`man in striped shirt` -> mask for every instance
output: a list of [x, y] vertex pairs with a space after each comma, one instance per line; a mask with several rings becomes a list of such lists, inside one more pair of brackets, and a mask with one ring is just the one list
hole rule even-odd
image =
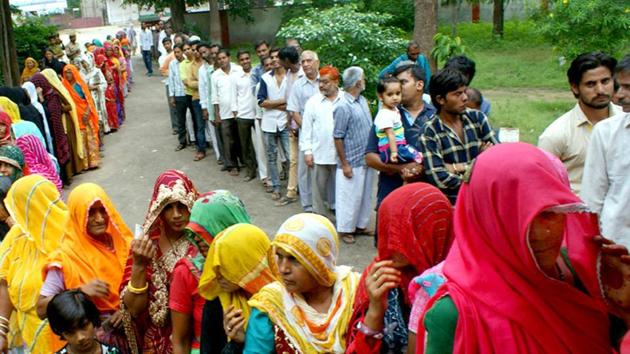
[[479, 111], [466, 109], [467, 100], [466, 91], [468, 79], [459, 71], [451, 69], [444, 69], [436, 74], [432, 79], [430, 93], [433, 105], [437, 108], [437, 112], [425, 125], [425, 129], [421, 139], [424, 166], [427, 180], [439, 188], [449, 199], [454, 206], [458, 192], [464, 175], [478, 155], [498, 142], [486, 116]]

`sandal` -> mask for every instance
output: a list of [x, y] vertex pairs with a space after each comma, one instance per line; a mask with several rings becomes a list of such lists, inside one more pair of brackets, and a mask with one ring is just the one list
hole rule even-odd
[[205, 158], [206, 156], [206, 154], [201, 152], [198, 152], [194, 157], [193, 161], [199, 161]]
[[375, 232], [366, 228], [356, 228], [354, 233], [355, 235], [374, 236], [375, 234]]
[[238, 176], [239, 174], [239, 172], [237, 168], [234, 168], [230, 170], [229, 174], [232, 176]]
[[341, 238], [344, 243], [349, 244], [354, 244], [356, 241], [353, 234], [349, 233], [338, 233], [339, 237]]
[[266, 185], [264, 186], [265, 188], [266, 193], [272, 193], [273, 191], [273, 186], [271, 185]]
[[272, 192], [271, 199], [274, 200], [278, 200], [282, 197], [281, 196], [279, 192]]

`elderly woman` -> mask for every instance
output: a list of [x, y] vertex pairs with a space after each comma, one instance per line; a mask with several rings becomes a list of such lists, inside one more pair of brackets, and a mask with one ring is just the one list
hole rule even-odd
[[[480, 155], [460, 190], [455, 212], [454, 227], [456, 243], [444, 262], [444, 275], [448, 279], [427, 305], [418, 335], [426, 333], [426, 338], [417, 341], [419, 345], [426, 343], [424, 353], [612, 353], [608, 311], [621, 312], [623, 302], [628, 303], [627, 283], [621, 274], [628, 274], [628, 266], [618, 262], [620, 253], [610, 253], [614, 246], [602, 244], [595, 216], [588, 213], [578, 197], [573, 194], [550, 159], [536, 147], [526, 144], [504, 144], [492, 148]], [[622, 303], [612, 289], [624, 290], [626, 297]], [[610, 300], [608, 309], [602, 293]]]
[[131, 232], [122, 219], [109, 197], [100, 186], [90, 183], [84, 183], [73, 189], [68, 198], [69, 217], [64, 237], [59, 250], [52, 255], [43, 269], [44, 281], [40, 294], [37, 311], [40, 318], [46, 318], [46, 306], [53, 296], [66, 290], [78, 288], [90, 297], [100, 312], [102, 326], [98, 332], [99, 341], [122, 349], [126, 348], [126, 341], [119, 311], [119, 285], [121, 281], [131, 241], [133, 237]]
[[46, 321], [40, 319], [36, 312], [36, 305], [43, 282], [41, 271], [49, 256], [59, 247], [67, 220], [67, 210], [55, 186], [43, 177], [36, 175], [21, 178], [13, 184], [5, 200], [6, 208], [16, 224], [11, 229], [0, 246], [0, 252], [3, 256], [0, 260], [0, 349], [13, 348], [36, 354], [49, 354], [63, 347], [52, 333]]
[[339, 241], [333, 224], [325, 217], [313, 214], [298, 214], [286, 220], [281, 226], [271, 245], [276, 258], [272, 260], [272, 267], [281, 281], [274, 282], [264, 287], [247, 302], [253, 308], [246, 328], [244, 353], [344, 353], [346, 349], [345, 336], [352, 313], [354, 295], [360, 277], [348, 267], [336, 265], [339, 248]]
[[63, 71], [63, 84], [70, 94], [75, 105], [84, 148], [86, 156], [87, 169], [98, 168], [100, 161], [99, 136], [99, 116], [92, 96], [88, 86], [81, 77], [79, 71], [75, 65], [67, 65]]
[[187, 254], [190, 244], [185, 236], [190, 217], [190, 211], [198, 195], [194, 185], [184, 173], [176, 170], [167, 170], [157, 178], [148, 212], [143, 227], [143, 235], [132, 242], [130, 254], [121, 285], [121, 307], [126, 335], [132, 353], [172, 353], [171, 335], [172, 329], [169, 308], [169, 286], [172, 282], [175, 265]]
[[384, 199], [378, 211], [378, 254], [373, 262], [363, 273], [362, 280], [356, 294], [353, 315], [349, 328], [348, 353], [405, 353], [408, 346], [408, 336], [407, 325], [409, 321], [411, 305], [407, 295], [407, 289], [413, 277], [442, 261], [446, 256], [453, 241], [452, 226], [452, 208], [448, 200], [440, 190], [426, 183], [412, 183], [397, 189]]
[[[242, 201], [237, 197], [228, 191], [218, 190], [200, 196], [193, 206], [186, 232], [187, 237], [191, 244], [186, 256], [177, 263], [173, 272], [173, 278], [170, 288], [170, 300], [171, 318], [173, 326], [172, 340], [174, 354], [182, 353], [199, 352], [202, 343], [202, 317], [205, 299], [198, 293], [197, 289], [209, 248], [213, 243], [215, 237], [225, 229], [237, 223], [249, 223], [250, 219]], [[205, 342], [214, 347], [226, 344], [217, 339], [224, 336], [215, 336], [215, 338], [204, 338]], [[207, 320], [219, 322], [219, 329], [221, 326], [222, 311], [217, 312]], [[208, 305], [219, 309], [218, 303]], [[208, 334], [213, 337], [213, 332]]]

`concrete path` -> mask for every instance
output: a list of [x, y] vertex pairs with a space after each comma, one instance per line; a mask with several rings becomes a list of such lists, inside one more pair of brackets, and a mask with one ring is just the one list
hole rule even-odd
[[[72, 187], [84, 182], [93, 182], [102, 186], [110, 196], [132, 231], [135, 223], [141, 224], [147, 211], [155, 180], [160, 173], [167, 169], [178, 169], [184, 171], [193, 181], [200, 192], [218, 189], [227, 189], [239, 196], [245, 204], [254, 224], [262, 228], [271, 238], [283, 221], [292, 215], [301, 212], [301, 207], [296, 203], [281, 207], [275, 207], [270, 195], [264, 192], [262, 185], [258, 180], [243, 182], [242, 177], [233, 177], [225, 172], [221, 172], [212, 152], [203, 160], [198, 162], [193, 161], [194, 150], [186, 149], [175, 153], [177, 138], [172, 135], [164, 88], [161, 77], [147, 77], [140, 58], [136, 56], [134, 65], [135, 73], [135, 84], [126, 101], [127, 120], [119, 131], [105, 137], [105, 149], [101, 167], [74, 177]], [[359, 237], [354, 245], [341, 244], [341, 255], [338, 263], [354, 266], [357, 271], [361, 271], [370, 261], [375, 254], [372, 237]]]

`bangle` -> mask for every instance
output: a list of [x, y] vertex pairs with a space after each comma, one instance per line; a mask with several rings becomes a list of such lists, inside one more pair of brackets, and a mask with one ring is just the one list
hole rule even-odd
[[131, 283], [130, 281], [127, 285], [127, 289], [133, 294], [140, 295], [146, 293], [149, 287], [148, 281], [143, 288], [136, 288], [131, 285]]
[[4, 321], [8, 323], [10, 322], [8, 318], [5, 317], [0, 315], [0, 321]]
[[384, 335], [383, 335], [382, 331], [377, 331], [372, 329], [368, 327], [361, 321], [357, 323], [357, 330], [367, 336], [371, 337], [375, 339], [382, 339]]

